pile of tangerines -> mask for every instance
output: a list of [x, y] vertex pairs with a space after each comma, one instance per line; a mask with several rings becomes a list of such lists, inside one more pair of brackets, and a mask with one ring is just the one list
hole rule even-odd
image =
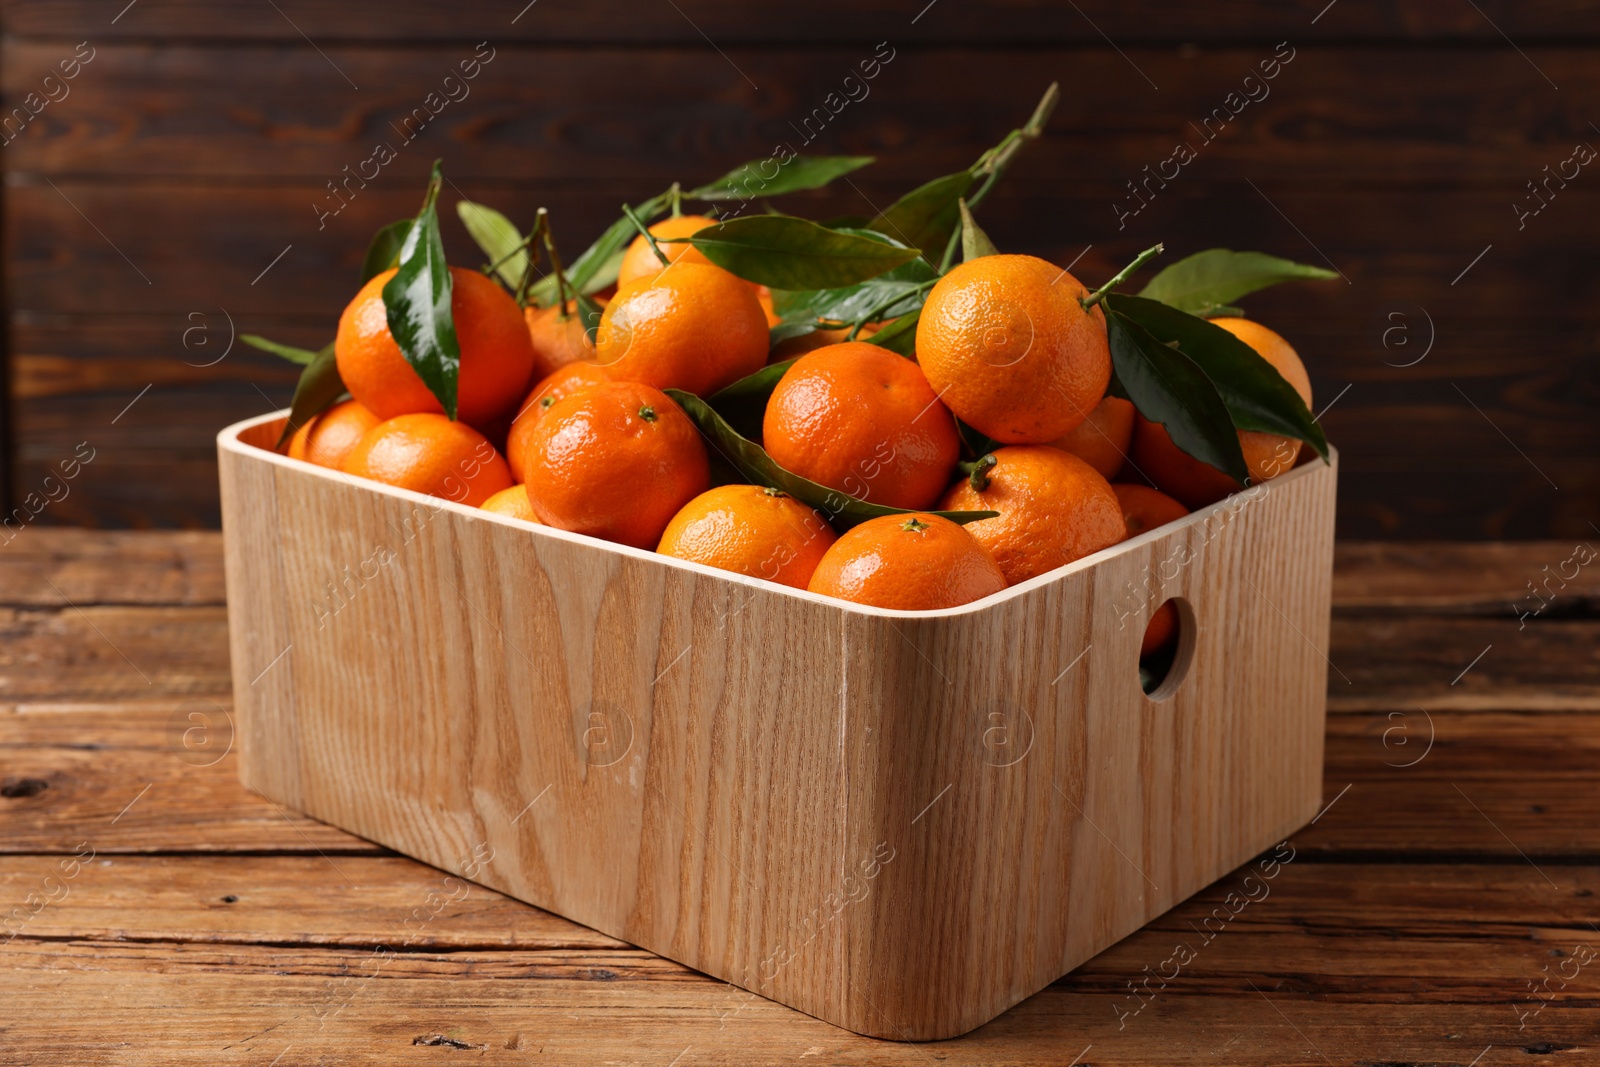
[[[286, 446], [293, 458], [489, 511], [863, 604], [910, 610], [951, 608], [999, 592], [1188, 514], [1243, 487], [1237, 479], [1188, 454], [1114, 386], [1113, 361], [1101, 296], [1057, 264], [1028, 255], [982, 253], [928, 275], [914, 329], [900, 350], [874, 343], [885, 321], [815, 322], [798, 332], [782, 330], [773, 289], [716, 264], [689, 239], [721, 220], [681, 211], [674, 199], [669, 217], [639, 230], [616, 264], [614, 282], [590, 287], [588, 298], [562, 284], [544, 304], [499, 282], [494, 271], [449, 268], [449, 320], [459, 352], [452, 416], [395, 335], [395, 266], [371, 276], [341, 315], [332, 354], [346, 398], [297, 424]], [[784, 482], [754, 477], [689, 410], [754, 381], [765, 381], [748, 439], [780, 470], [852, 504], [850, 515], [785, 491]], [[1293, 348], [1272, 329], [1226, 313], [1208, 320], [1254, 349], [1309, 405], [1310, 381]], [[1241, 428], [1238, 442], [1253, 483], [1296, 465], [1302, 441]], [[1142, 651], [1152, 653], [1173, 639], [1170, 604], [1152, 618]], [[581, 312], [580, 299], [603, 310], [596, 325]]]

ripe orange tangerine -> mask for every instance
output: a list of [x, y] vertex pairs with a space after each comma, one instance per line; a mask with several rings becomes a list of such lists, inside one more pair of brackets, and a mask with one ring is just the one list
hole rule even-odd
[[[517, 303], [496, 282], [477, 272], [452, 267], [452, 315], [461, 355], [458, 380], [458, 418], [476, 427], [486, 427], [508, 412], [525, 392], [532, 371], [534, 356], [528, 329]], [[367, 281], [341, 315], [334, 346], [339, 373], [351, 395], [381, 419], [417, 412], [443, 413], [443, 408], [405, 358], [389, 330], [382, 289], [397, 271], [390, 269]]]
[[596, 341], [597, 361], [614, 380], [639, 382], [659, 389], [678, 388], [704, 396], [760, 369], [765, 364], [770, 338], [766, 317], [751, 285], [720, 268], [684, 259], [664, 271], [623, 286], [604, 310]]
[[1090, 293], [1074, 276], [1037, 257], [1017, 255], [988, 255], [964, 263], [950, 270], [929, 292], [917, 326], [916, 354], [929, 382], [956, 417], [998, 442], [1009, 444], [1044, 444], [1058, 439], [1084, 420], [1104, 395], [1111, 376], [1111, 361], [1104, 316], [1097, 304], [1086, 310], [1079, 301]]
[[961, 446], [954, 419], [927, 382], [917, 364], [886, 349], [861, 342], [846, 342], [821, 348], [800, 357], [783, 375], [770, 397], [763, 419], [763, 444], [770, 456], [785, 469], [844, 493], [891, 507], [914, 509], [930, 507], [948, 483]]
[[293, 435], [289, 444], [288, 453], [290, 457], [307, 461], [328, 468], [339, 469], [346, 457], [365, 433], [382, 420], [356, 401], [348, 400], [334, 405], [322, 413], [306, 421]]
[[888, 515], [865, 521], [842, 535], [821, 559], [807, 587], [810, 591], [876, 607], [905, 610], [933, 610], [958, 606], [1005, 589], [1005, 577], [991, 554], [960, 525], [933, 514]]
[[546, 409], [526, 443], [523, 464], [529, 503], [540, 520], [552, 526], [641, 548], [655, 549], [669, 522], [685, 504], [709, 487], [709, 463], [698, 430], [684, 412], [663, 392], [635, 382], [608, 382], [567, 396]]
[[780, 491], [753, 485], [730, 484], [713, 488], [697, 496], [675, 515], [662, 535], [657, 551], [663, 554], [802, 589], [806, 587], [816, 565], [838, 537], [820, 513]]
[[342, 469], [350, 474], [475, 507], [514, 483], [504, 460], [485, 437], [466, 424], [435, 413], [411, 413], [386, 420], [368, 431], [346, 457]]
[[967, 532], [992, 552], [1010, 584], [1017, 584], [1122, 541], [1125, 535], [1121, 510], [1110, 484], [1081, 458], [1050, 446], [1009, 446], [993, 452], [994, 465], [979, 477], [988, 481], [985, 489], [974, 489], [969, 478], [956, 482], [941, 501], [940, 510], [994, 510], [1000, 515], [966, 524]]
[[511, 425], [506, 441], [506, 458], [514, 477], [520, 482], [526, 480], [523, 470], [528, 441], [539, 419], [555, 402], [565, 397], [611, 380], [605, 372], [590, 362], [579, 362], [569, 364], [553, 372], [535, 385], [526, 398]]
[[[1132, 457], [1139, 470], [1159, 488], [1191, 508], [1201, 508], [1244, 488], [1230, 476], [1180, 450], [1162, 425], [1148, 421], [1141, 415], [1136, 421]], [[1210, 321], [1236, 335], [1270, 363], [1296, 391], [1309, 408], [1311, 401], [1310, 379], [1297, 353], [1280, 335], [1254, 321], [1236, 318], [1217, 318]], [[1293, 468], [1302, 450], [1302, 441], [1266, 432], [1239, 430], [1238, 437], [1252, 484], [1270, 479]]]

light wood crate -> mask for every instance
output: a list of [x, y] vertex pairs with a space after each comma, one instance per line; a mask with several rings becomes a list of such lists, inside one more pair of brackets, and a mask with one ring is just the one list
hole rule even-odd
[[[1317, 460], [1245, 494], [976, 603], [941, 613], [863, 608], [356, 479], [267, 452], [284, 418], [281, 412], [231, 426], [218, 437], [240, 777], [278, 803], [851, 1030], [901, 1041], [956, 1036], [986, 1022], [1305, 824], [1320, 803], [1336, 469]], [[1152, 697], [1138, 684], [1138, 646], [1151, 610], [1177, 596], [1183, 621], [1177, 665]]]

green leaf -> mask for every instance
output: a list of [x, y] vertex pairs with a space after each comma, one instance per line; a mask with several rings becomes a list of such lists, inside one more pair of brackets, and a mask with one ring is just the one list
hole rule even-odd
[[400, 252], [398, 272], [382, 289], [389, 329], [403, 355], [442, 406], [448, 418], [456, 419], [460, 350], [452, 316], [452, 278], [445, 258], [435, 206], [442, 182], [440, 163], [435, 162], [422, 208], [408, 232]]
[[923, 258], [918, 257], [857, 285], [832, 288], [792, 291], [777, 289], [773, 291], [774, 310], [784, 322], [856, 322], [868, 315], [878, 318], [894, 318], [921, 307], [923, 293], [938, 276]]
[[1248, 472], [1228, 409], [1203, 370], [1184, 353], [1163, 343], [1137, 323], [1115, 309], [1106, 308], [1108, 338], [1116, 375], [1142, 415], [1165, 426], [1174, 443], [1185, 453], [1220, 470], [1242, 484], [1248, 482]]
[[396, 266], [400, 248], [413, 220], [402, 219], [380, 228], [371, 240], [363, 262], [361, 281], [363, 285], [373, 277]]
[[916, 251], [847, 232], [830, 230], [808, 220], [784, 215], [758, 215], [738, 218], [701, 229], [689, 239], [709, 260], [742, 278], [777, 289], [800, 290], [839, 288], [871, 279], [918, 256]]
[[886, 348], [908, 358], [914, 357], [917, 328], [921, 312], [921, 306], [916, 309], [900, 316], [866, 339], [867, 343]]
[[964, 262], [985, 256], [998, 254], [998, 250], [986, 234], [978, 225], [964, 199], [959, 202], [959, 208], [962, 226], [962, 245]]
[[1282, 282], [1298, 279], [1330, 279], [1338, 276], [1335, 272], [1257, 252], [1238, 252], [1222, 248], [1213, 248], [1190, 256], [1170, 265], [1157, 274], [1138, 295], [1164, 303], [1195, 315], [1208, 316], [1221, 313], [1225, 306], [1248, 294]]
[[[839, 528], [847, 528], [878, 516], [920, 513], [870, 503], [811, 481], [782, 468], [758, 445], [739, 434], [709, 404], [692, 394], [681, 390], [667, 389], [666, 393], [682, 407], [706, 438], [714, 453], [719, 454], [752, 483], [778, 489], [821, 512]], [[999, 515], [993, 511], [949, 511], [933, 513], [962, 524]]]
[[1329, 452], [1324, 432], [1299, 395], [1274, 366], [1230, 332], [1214, 324], [1154, 300], [1110, 294], [1106, 299], [1107, 305], [1138, 324], [1164, 345], [1174, 344], [1200, 367], [1215, 387], [1237, 428], [1279, 434], [1310, 443], [1325, 460]]
[[530, 265], [528, 252], [524, 246], [524, 237], [505, 215], [491, 208], [462, 199], [456, 204], [457, 213], [466, 229], [487, 257], [488, 264], [494, 265], [496, 274], [507, 287], [515, 293]]
[[[587, 295], [592, 294], [614, 283], [627, 246], [638, 233], [633, 223], [624, 215], [615, 222], [587, 249], [565, 268], [568, 282], [574, 289]], [[554, 275], [550, 273], [530, 287], [529, 298], [542, 307], [548, 307], [557, 301], [557, 283]], [[665, 210], [669, 202], [669, 193], [663, 192], [634, 208], [635, 213], [648, 223]]]
[[574, 294], [578, 313], [581, 317], [587, 337], [592, 344], [596, 335], [603, 313], [603, 309], [581, 291]]
[[817, 329], [815, 322], [809, 321], [797, 321], [795, 322], [782, 322], [769, 330], [769, 351], [782, 342], [811, 334]]
[[772, 392], [783, 376], [799, 357], [769, 365], [725, 387], [708, 398], [707, 403], [731, 425], [737, 433], [753, 441], [760, 440], [765, 409]]
[[308, 365], [319, 356], [317, 352], [274, 342], [258, 335], [250, 334], [242, 334], [239, 339], [252, 347], [278, 356], [293, 363], [304, 366]]
[[276, 446], [280, 448], [302, 425], [331, 406], [346, 390], [338, 371], [334, 344], [330, 343], [314, 354], [299, 378], [291, 404], [290, 416], [284, 427]]
[[875, 161], [872, 156], [801, 156], [797, 155], [777, 165], [772, 177], [765, 176], [764, 171], [777, 162], [771, 157], [750, 161], [716, 180], [684, 194], [690, 198], [715, 202], [733, 200], [745, 201], [824, 187], [837, 178], [867, 166]]
[[936, 259], [942, 253], [947, 242], [959, 223], [959, 202], [974, 182], [972, 170], [964, 170], [928, 182], [906, 194], [870, 222], [868, 228], [885, 234]]

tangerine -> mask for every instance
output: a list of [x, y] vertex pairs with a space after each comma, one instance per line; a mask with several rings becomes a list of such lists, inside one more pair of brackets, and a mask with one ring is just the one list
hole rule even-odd
[[627, 249], [619, 266], [617, 284], [619, 290], [630, 282], [657, 275], [667, 266], [681, 262], [705, 265], [711, 263], [693, 244], [672, 242], [673, 239], [690, 237], [701, 229], [714, 224], [716, 220], [700, 215], [682, 215], [667, 218], [648, 227], [650, 234], [661, 241], [657, 245], [669, 262], [664, 264], [643, 235], [636, 236]]
[[[573, 300], [541, 309], [531, 305], [523, 310], [534, 355], [531, 377], [537, 382], [564, 366], [580, 361], [594, 359], [595, 349]], [[595, 302], [603, 308], [607, 301], [598, 297]]]
[[752, 485], [730, 484], [710, 489], [691, 500], [671, 519], [656, 549], [663, 554], [802, 589], [806, 587], [816, 565], [838, 537], [819, 513], [779, 490]]
[[294, 433], [289, 444], [288, 456], [335, 470], [341, 468], [343, 461], [365, 433], [382, 420], [356, 401], [348, 400], [336, 404], [308, 420]]
[[1132, 438], [1136, 408], [1130, 400], [1107, 395], [1093, 408], [1083, 422], [1052, 443], [1056, 447], [1081, 457], [1108, 480], [1116, 476], [1125, 463]]
[[678, 405], [658, 390], [636, 382], [608, 382], [568, 395], [547, 408], [525, 444], [523, 469], [530, 505], [540, 521], [559, 528], [641, 548], [654, 548], [674, 515], [709, 486], [709, 463], [698, 430]]
[[959, 457], [960, 442], [955, 421], [914, 362], [881, 347], [861, 342], [845, 342], [820, 348], [798, 358], [784, 374], [770, 396], [763, 420], [763, 443], [770, 457], [786, 470], [858, 498], [896, 508], [921, 509], [930, 507], [942, 492]]
[[991, 553], [959, 524], [933, 514], [887, 515], [867, 520], [844, 533], [822, 557], [807, 586], [810, 591], [876, 607], [901, 610], [935, 610], [959, 606], [1005, 589], [1006, 579]]
[[1095, 469], [1079, 457], [1049, 446], [1008, 446], [992, 452], [993, 465], [975, 477], [985, 486], [976, 489], [969, 478], [952, 485], [940, 505], [941, 510], [994, 510], [1000, 515], [967, 524], [968, 533], [992, 552], [1009, 584], [1017, 584], [1120, 542], [1126, 536], [1122, 514], [1112, 487]]
[[450, 420], [441, 414], [426, 412], [400, 415], [377, 424], [364, 435], [346, 457], [342, 468], [346, 473], [471, 506], [477, 506], [513, 483], [508, 465], [485, 436], [464, 423]]
[[[535, 359], [528, 329], [517, 303], [495, 282], [478, 272], [450, 267], [452, 282], [451, 312], [460, 351], [457, 417], [474, 426], [487, 426], [511, 409], [527, 386]], [[341, 314], [334, 346], [339, 374], [351, 395], [381, 419], [419, 412], [443, 413], [443, 407], [403, 355], [389, 328], [382, 289], [397, 272], [393, 268], [369, 279]]]
[[511, 425], [506, 439], [506, 459], [515, 478], [520, 482], [525, 481], [523, 466], [527, 451], [527, 443], [535, 426], [546, 410], [564, 397], [611, 380], [609, 376], [590, 362], [575, 362], [556, 370], [537, 383], [527, 396]]
[[637, 382], [660, 389], [678, 388], [704, 396], [760, 369], [766, 362], [770, 338], [766, 317], [751, 285], [718, 267], [682, 260], [673, 268], [623, 286], [605, 309], [597, 336], [597, 360], [615, 380]]
[[[1229, 475], [1183, 452], [1172, 440], [1165, 427], [1140, 415], [1135, 426], [1132, 457], [1139, 470], [1162, 490], [1191, 508], [1203, 507], [1244, 488]], [[1251, 320], [1236, 318], [1217, 318], [1209, 321], [1237, 336], [1271, 364], [1310, 407], [1311, 389], [1309, 377], [1296, 351], [1277, 333]], [[1265, 481], [1294, 467], [1303, 445], [1298, 439], [1260, 431], [1238, 430], [1238, 437], [1252, 485]]]
[[495, 493], [480, 505], [482, 509], [525, 521], [537, 523], [538, 519], [531, 509], [525, 485], [516, 484]]
[[1019, 255], [987, 255], [951, 269], [929, 292], [917, 326], [916, 353], [927, 379], [957, 418], [1003, 444], [1042, 444], [1057, 440], [1084, 420], [1103, 397], [1112, 372], [1104, 315], [1097, 304], [1086, 309], [1080, 302], [1089, 292], [1074, 276], [1039, 258]]

